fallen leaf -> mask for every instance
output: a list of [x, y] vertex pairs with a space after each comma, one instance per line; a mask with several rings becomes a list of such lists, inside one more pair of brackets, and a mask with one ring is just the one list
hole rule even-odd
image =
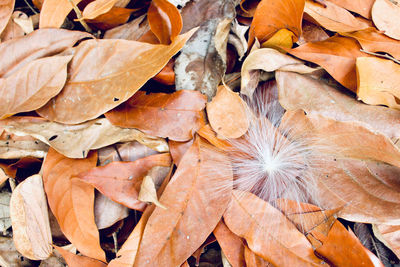
[[355, 38], [360, 44], [364, 50], [371, 52], [384, 52], [388, 53], [394, 57], [400, 60], [400, 53], [399, 51], [400, 47], [400, 43], [399, 41], [386, 36], [382, 33], [378, 31], [374, 28], [368, 28], [363, 30], [350, 33], [339, 33], [342, 35], [349, 37]]
[[323, 41], [329, 38], [329, 35], [319, 26], [309, 22], [305, 20], [303, 20], [302, 25], [302, 34], [297, 44], [302, 45], [308, 42], [312, 42]]
[[136, 141], [120, 143], [98, 149], [98, 153], [99, 163], [98, 165], [103, 166], [114, 161], [132, 161], [152, 155], [157, 154], [158, 152]]
[[235, 48], [238, 54], [239, 58], [238, 60], [241, 61], [246, 52], [248, 45], [245, 35], [249, 28], [249, 26], [244, 25], [240, 25], [236, 19], [232, 21], [231, 31], [228, 37], [228, 43], [232, 44]]
[[0, 4], [0, 11], [1, 9], [0, 16], [0, 32], [1, 34], [6, 27], [10, 19], [14, 9], [15, 1], [16, 0], [2, 0]]
[[24, 257], [16, 250], [12, 237], [5, 237], [1, 236], [0, 239], [0, 264], [5, 267], [19, 266], [23, 266], [25, 267], [32, 266], [34, 263], [27, 258]]
[[175, 83], [175, 79], [174, 66], [175, 62], [174, 58], [171, 58], [171, 59], [165, 67], [155, 76], [152, 79], [160, 83], [167, 85], [174, 85]]
[[86, 21], [92, 26], [98, 29], [103, 30], [108, 30], [125, 23], [128, 21], [131, 15], [135, 10], [136, 9], [130, 9], [118, 7], [114, 6], [107, 12], [93, 19], [87, 20]]
[[363, 266], [376, 266], [383, 267], [383, 265], [376, 256], [367, 250], [354, 235], [350, 234], [342, 224], [337, 220], [333, 225], [328, 234], [327, 238], [321, 247], [316, 248], [316, 252], [320, 255], [328, 260], [328, 262], [335, 266], [351, 267], [356, 265]]
[[[209, 171], [215, 163], [229, 164], [226, 156], [208, 145], [198, 137], [191, 147], [184, 155], [177, 170], [159, 200], [167, 209], [156, 207], [145, 227], [134, 266], [177, 266], [182, 264], [206, 239], [213, 230], [221, 218], [230, 198], [231, 187], [228, 186], [232, 178], [232, 171], [228, 168]], [[227, 184], [226, 188], [218, 189], [222, 184]], [[159, 240], [155, 244], [154, 240]]]
[[35, 117], [13, 117], [5, 120], [0, 120], [0, 126], [9, 132], [24, 136], [28, 135], [38, 139], [54, 148], [54, 149], [68, 157], [75, 158], [85, 158], [90, 150], [97, 149], [115, 143], [135, 140], [152, 148], [161, 152], [168, 151], [168, 146], [165, 140], [159, 138], [151, 137], [135, 129], [124, 129], [112, 125], [107, 119], [103, 118], [76, 125], [69, 126]]
[[89, 257], [77, 255], [57, 246], [53, 246], [63, 257], [66, 261], [69, 267], [77, 267], [81, 266], [90, 267], [103, 267], [107, 266], [106, 264], [102, 262]]
[[181, 90], [172, 94], [157, 93], [146, 95], [146, 92], [138, 92], [126, 102], [106, 114], [106, 118], [113, 124], [122, 127], [137, 128], [149, 134], [161, 137], [167, 137], [172, 140], [179, 141], [186, 141], [193, 138], [194, 133], [204, 125], [204, 109], [206, 102], [206, 98], [198, 92], [189, 91], [185, 90]]
[[129, 208], [142, 211], [146, 207], [146, 203], [142, 202], [137, 199], [142, 181], [144, 177], [150, 169], [156, 166], [163, 166], [168, 167], [171, 165], [171, 161], [169, 153], [165, 153], [163, 154], [159, 154], [153, 155], [130, 162], [113, 162], [101, 167], [95, 167], [79, 174], [78, 177], [83, 180], [92, 185], [103, 194], [114, 201], [123, 205]]
[[244, 255], [246, 266], [251, 267], [272, 267], [272, 264], [264, 260], [264, 259], [257, 255], [246, 246], [245, 245]]
[[261, 44], [261, 47], [266, 48], [274, 48], [278, 50], [279, 52], [281, 49], [281, 47], [290, 48], [293, 46], [293, 40], [295, 36], [294, 33], [286, 29], [281, 29], [274, 33], [267, 41], [266, 41]]
[[356, 59], [357, 57], [368, 56], [360, 51], [361, 48], [358, 43], [354, 39], [343, 37], [334, 36], [324, 41], [311, 43], [307, 43], [294, 49], [288, 50], [289, 53], [297, 57], [317, 64], [324, 68], [334, 79], [355, 93], [357, 86], [357, 81], [355, 67]]
[[1, 42], [5, 42], [6, 41], [24, 36], [25, 34], [23, 29], [11, 19], [10, 19], [8, 23], [5, 28], [0, 35], [0, 38]]
[[329, 2], [331, 2], [346, 9], [361, 15], [362, 16], [368, 19], [371, 19], [371, 13], [372, 7], [375, 1], [376, 0], [329, 0]]
[[15, 140], [11, 138], [7, 140], [0, 140], [0, 159], [19, 159], [25, 157], [44, 158], [48, 150], [49, 146], [42, 142], [31, 138], [27, 140]]
[[[203, 253], [207, 253], [208, 252], [206, 249], [207, 246], [215, 242], [216, 240], [216, 239], [213, 235], [209, 235], [205, 241], [203, 243], [192, 255], [195, 259], [195, 265], [200, 265], [200, 258]], [[180, 266], [186, 266], [186, 264], [185, 263]], [[187, 266], [188, 264], [186, 260]]]
[[121, 39], [138, 41], [142, 36], [143, 35], [150, 30], [150, 27], [147, 20], [145, 15], [136, 18], [130, 22], [126, 23], [122, 25], [109, 30], [104, 34], [104, 39]]
[[57, 219], [62, 231], [71, 243], [75, 245], [82, 254], [101, 260], [105, 262], [106, 260], [104, 251], [101, 249], [98, 230], [95, 223], [94, 214], [94, 188], [91, 186], [76, 178], [79, 173], [90, 169], [96, 166], [97, 158], [97, 154], [93, 152], [89, 153], [87, 159], [71, 159], [67, 158], [50, 148], [42, 167], [43, 175], [43, 179], [45, 190], [51, 210]]
[[374, 106], [366, 105], [358, 101], [352, 96], [347, 95], [335, 88], [330, 86], [322, 81], [313, 79], [304, 75], [300, 75], [295, 73], [276, 71], [276, 77], [279, 93], [279, 103], [287, 110], [293, 110], [302, 109], [309, 114], [318, 114], [338, 121], [349, 122], [354, 121], [363, 123], [367, 126], [386, 135], [396, 143], [400, 136], [400, 132], [397, 126], [400, 122], [400, 111], [390, 109], [380, 106]]
[[249, 247], [254, 253], [276, 266], [320, 266], [322, 261], [315, 256], [310, 243], [283, 214], [268, 203], [248, 192], [234, 190], [231, 202], [224, 214], [225, 223], [232, 232], [246, 240]]
[[154, 203], [158, 207], [162, 207], [160, 208], [166, 209], [166, 207], [158, 201], [157, 190], [169, 172], [171, 167], [158, 166], [154, 166], [156, 167], [151, 168], [148, 172], [143, 179], [138, 196], [138, 200], [143, 202]]
[[245, 245], [243, 240], [239, 237], [230, 231], [223, 221], [221, 220], [217, 225], [213, 232], [213, 233], [216, 238], [218, 243], [221, 247], [221, 249], [228, 260], [232, 267], [241, 267], [245, 265], [244, 255]]
[[397, 257], [400, 257], [400, 226], [398, 225], [392, 225], [377, 224], [373, 225], [373, 230], [375, 234], [376, 237], [381, 241], [395, 253]]
[[178, 166], [183, 156], [186, 152], [192, 145], [194, 141], [192, 138], [191, 140], [184, 142], [180, 142], [169, 140], [168, 144], [169, 144], [171, 156], [176, 166]]
[[232, 146], [231, 145], [227, 140], [219, 139], [214, 131], [209, 124], [207, 124], [198, 131], [198, 134], [213, 145], [218, 148], [224, 150], [228, 149]]
[[[45, 0], [41, 8], [39, 23], [39, 28], [60, 28], [68, 14], [72, 11], [73, 7], [69, 0]], [[76, 6], [82, 0], [71, 0]]]
[[223, 138], [238, 138], [245, 134], [249, 126], [249, 122], [247, 106], [238, 93], [233, 92], [226, 85], [222, 85], [218, 87], [216, 96], [212, 100], [211, 102], [207, 103], [207, 113], [209, 122], [211, 126], [217, 134], [219, 136]]
[[82, 19], [93, 19], [111, 10], [111, 8], [115, 5], [118, 0], [96, 0], [94, 1], [89, 3], [84, 9], [82, 13]]
[[348, 32], [360, 30], [364, 29], [369, 27], [369, 24], [363, 22], [355, 18], [350, 12], [343, 8], [333, 3], [328, 1], [324, 1], [325, 7], [320, 4], [310, 0], [306, 0], [304, 12], [315, 20], [318, 24], [327, 29], [334, 32]]
[[305, 3], [305, 0], [290, 0], [278, 1], [262, 0], [258, 5], [253, 18], [249, 32], [249, 45], [253, 44], [255, 37], [262, 43], [266, 41], [276, 32], [281, 29], [286, 29], [294, 33], [293, 42], [297, 41], [301, 34], [301, 23], [303, 16], [303, 11]]
[[23, 30], [25, 34], [28, 34], [34, 31], [33, 20], [32, 22], [32, 17], [28, 17], [28, 15], [20, 11], [15, 11], [14, 13], [13, 11], [12, 17], [13, 21], [19, 25]]
[[400, 97], [400, 88], [399, 84], [400, 66], [392, 61], [383, 59], [376, 57], [359, 57], [356, 62], [357, 72], [357, 83], [358, 81], [357, 94], [358, 98], [365, 103], [372, 105], [385, 105], [391, 108], [400, 109], [399, 101]]
[[372, 8], [372, 20], [377, 28], [381, 31], [386, 35], [394, 39], [400, 40], [400, 27], [399, 20], [397, 19], [400, 15], [400, 7], [398, 2], [386, 0], [376, 0]]
[[94, 208], [95, 222], [98, 229], [103, 229], [111, 226], [118, 221], [128, 217], [129, 213], [128, 208], [120, 204], [113, 201], [107, 197], [100, 193], [95, 196]]
[[[171, 57], [179, 51], [194, 31], [178, 36], [169, 46], [161, 45], [153, 45], [134, 41], [120, 40], [92, 40], [84, 41], [74, 49], [74, 56], [69, 65], [68, 72], [71, 78], [67, 82], [61, 93], [51, 100], [48, 104], [37, 111], [42, 116], [53, 121], [71, 124], [75, 124], [95, 118], [117, 106], [131, 97], [146, 82], [166, 65]], [[86, 71], [81, 71], [83, 67]]]
[[18, 251], [24, 256], [33, 260], [43, 260], [49, 257], [52, 252], [52, 238], [50, 228], [47, 203], [43, 185], [42, 177], [39, 175], [35, 175], [26, 179], [16, 187], [13, 191], [10, 202], [10, 214], [12, 222], [14, 243]]
[[0, 232], [5, 233], [7, 229], [11, 226], [10, 209], [10, 203], [11, 193], [2, 189], [4, 190], [0, 191]]
[[167, 0], [152, 0], [147, 12], [147, 16], [149, 23], [151, 31], [156, 35], [161, 44], [170, 44], [180, 34], [182, 27], [182, 19], [179, 10], [172, 4]]
[[17, 113], [31, 111], [41, 107], [46, 104], [49, 100], [60, 92], [64, 85], [67, 77], [67, 65], [73, 56], [54, 56], [52, 57], [38, 59], [27, 64], [16, 72], [6, 78], [0, 78], [0, 90], [1, 100], [4, 104], [0, 107], [0, 118], [3, 119]]

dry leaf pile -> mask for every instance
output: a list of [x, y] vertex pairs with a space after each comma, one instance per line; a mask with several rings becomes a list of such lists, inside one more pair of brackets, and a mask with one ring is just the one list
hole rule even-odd
[[113, 267], [172, 266], [400, 266], [400, 51], [400, 3], [388, 0], [145, 0], [1, 0], [0, 6], [0, 197], [0, 266], [109, 266]]

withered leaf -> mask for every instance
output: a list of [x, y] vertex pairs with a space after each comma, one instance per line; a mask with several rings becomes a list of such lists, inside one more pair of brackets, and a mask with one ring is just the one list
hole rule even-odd
[[95, 196], [94, 208], [95, 220], [98, 229], [103, 229], [111, 226], [118, 221], [126, 218], [129, 214], [128, 208], [120, 204], [113, 201], [107, 197], [100, 193]]
[[373, 5], [371, 13], [372, 13], [372, 19], [376, 27], [386, 35], [394, 39], [400, 40], [400, 22], [397, 18], [399, 17], [400, 13], [400, 8], [399, 3], [395, 1], [383, 0], [376, 0]]
[[147, 20], [145, 15], [141, 15], [143, 16], [138, 17], [131, 21], [122, 25], [109, 30], [104, 34], [104, 39], [116, 39], [135, 40], [135, 41], [139, 40], [142, 36], [144, 34], [150, 30], [150, 28]]
[[15, 1], [16, 0], [3, 0], [0, 4], [0, 32], [1, 34], [6, 27], [10, 19], [14, 9]]
[[53, 247], [60, 253], [67, 263], [69, 267], [77, 267], [81, 266], [90, 267], [104, 267], [107, 265], [106, 264], [102, 262], [89, 257], [77, 255], [62, 248], [57, 246]]

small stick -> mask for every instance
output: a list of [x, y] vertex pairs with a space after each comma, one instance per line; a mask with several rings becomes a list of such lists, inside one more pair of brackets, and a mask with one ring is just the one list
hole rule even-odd
[[360, 50], [360, 51], [370, 55], [372, 55], [388, 59], [393, 61], [398, 64], [400, 64], [400, 61], [391, 56], [387, 54], [382, 54], [371, 52], [361, 49]]
[[119, 253], [118, 252], [118, 245], [117, 234], [115, 231], [112, 235], [114, 243], [114, 246], [115, 254]]
[[27, 0], [24, 0], [25, 4], [31, 9], [34, 14], [38, 14], [38, 12], [31, 6]]
[[77, 6], [73, 1], [74, 0], [68, 0], [72, 6], [77, 16], [77, 18], [82, 26], [84, 27], [87, 32], [92, 33], [92, 31], [90, 27], [88, 25], [83, 19], [82, 14], [78, 7]]

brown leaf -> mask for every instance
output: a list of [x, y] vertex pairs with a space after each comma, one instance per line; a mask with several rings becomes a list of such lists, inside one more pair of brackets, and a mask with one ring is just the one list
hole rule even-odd
[[164, 137], [177, 141], [186, 141], [193, 138], [193, 134], [204, 125], [204, 114], [203, 110], [206, 102], [206, 98], [198, 92], [183, 90], [171, 94], [157, 93], [148, 95], [144, 92], [138, 92], [126, 102], [106, 114], [107, 119], [116, 126], [124, 127], [137, 128], [149, 134], [157, 136]]
[[5, 134], [6, 138], [1, 138], [0, 143], [0, 159], [19, 159], [25, 157], [44, 158], [48, 150], [49, 146], [44, 143], [33, 138], [29, 136], [22, 137], [17, 137], [11, 134]]
[[359, 57], [356, 62], [357, 72], [357, 80], [358, 84], [357, 93], [357, 97], [365, 103], [373, 105], [385, 105], [392, 108], [400, 109], [399, 101], [400, 97], [400, 66], [392, 61], [383, 59], [376, 57]]
[[241, 237], [245, 238], [250, 249], [259, 256], [276, 266], [320, 266], [321, 261], [314, 255], [312, 247], [303, 234], [300, 233], [296, 228], [283, 214], [268, 203], [248, 192], [234, 190], [232, 199], [230, 204], [224, 215], [225, 223], [232, 232]]
[[362, 56], [366, 56], [365, 53], [360, 52], [361, 46], [353, 39], [335, 36], [324, 41], [308, 43], [288, 51], [291, 54], [304, 60], [310, 61], [319, 65], [325, 69], [333, 78], [349, 89], [355, 92], [357, 87], [357, 81], [355, 68], [356, 58]]
[[228, 148], [232, 146], [231, 145], [228, 141], [221, 139], [218, 138], [216, 133], [214, 131], [209, 124], [207, 124], [198, 131], [198, 134], [213, 145], [218, 148], [223, 150], [230, 149]]
[[89, 257], [77, 255], [57, 246], [53, 246], [63, 257], [66, 261], [69, 267], [78, 267], [82, 266], [89, 267], [103, 267], [107, 266], [106, 264], [102, 262]]
[[400, 111], [390, 109], [380, 106], [371, 106], [363, 104], [352, 97], [343, 93], [339, 90], [330, 86], [322, 81], [313, 79], [306, 76], [293, 73], [277, 71], [276, 77], [279, 93], [279, 103], [287, 110], [293, 110], [302, 109], [309, 114], [317, 114], [340, 121], [349, 122], [353, 121], [360, 122], [386, 135], [395, 142], [400, 138], [400, 128], [396, 125], [400, 125]]
[[92, 185], [107, 197], [131, 209], [142, 210], [146, 207], [146, 203], [142, 202], [137, 199], [142, 181], [147, 172], [152, 168], [156, 166], [163, 166], [168, 167], [171, 165], [171, 161], [169, 153], [166, 153], [153, 155], [131, 162], [113, 162], [104, 166], [96, 167], [81, 173], [77, 176], [81, 179]]
[[[186, 153], [182, 159], [177, 170], [166, 188], [159, 201], [166, 206], [166, 210], [156, 207], [146, 225], [134, 266], [177, 266], [183, 263], [206, 239], [218, 223], [229, 201], [231, 189], [229, 185], [232, 178], [232, 174], [229, 168], [222, 170], [210, 170], [214, 164], [228, 164], [226, 156], [208, 145], [198, 137], [192, 146]], [[226, 188], [218, 190], [221, 184], [226, 184]], [[154, 240], [159, 240], [155, 244]]]
[[213, 233], [216, 238], [218, 243], [221, 247], [222, 250], [232, 267], [240, 267], [245, 265], [244, 255], [245, 245], [243, 240], [232, 232], [229, 229], [222, 220], [217, 224], [217, 225], [213, 232]]
[[128, 217], [129, 213], [129, 209], [122, 205], [113, 201], [107, 197], [102, 194], [97, 192], [95, 196], [94, 208], [95, 222], [98, 229], [103, 229], [111, 226], [118, 221]]
[[121, 39], [138, 41], [142, 36], [144, 34], [150, 30], [150, 28], [147, 20], [145, 15], [136, 18], [130, 22], [126, 23], [122, 25], [109, 30], [104, 34], [104, 39]]
[[244, 254], [246, 266], [251, 267], [272, 267], [272, 264], [264, 260], [264, 259], [257, 255], [246, 246], [245, 247]]
[[89, 3], [84, 9], [82, 13], [83, 19], [93, 19], [111, 10], [111, 8], [115, 5], [118, 0], [96, 0], [94, 1]]
[[42, 177], [39, 175], [35, 175], [26, 179], [14, 189], [10, 202], [10, 214], [12, 222], [14, 243], [18, 251], [24, 256], [30, 259], [37, 260], [43, 260], [49, 257], [52, 252], [52, 238], [50, 228], [48, 213], [47, 203], [43, 185]]
[[400, 41], [391, 38], [386, 36], [382, 33], [371, 27], [360, 31], [349, 33], [339, 33], [342, 35], [349, 37], [355, 38], [359, 42], [363, 49], [372, 52], [384, 52], [388, 53], [394, 57], [400, 60]]
[[94, 188], [78, 179], [76, 179], [78, 173], [89, 170], [95, 166], [97, 161], [97, 153], [89, 153], [88, 158], [84, 159], [69, 159], [58, 153], [51, 147], [43, 164], [43, 179], [46, 193], [49, 205], [59, 224], [63, 233], [77, 248], [82, 254], [104, 261], [106, 261], [104, 252], [100, 246], [99, 235], [94, 218]]
[[302, 25], [302, 34], [299, 41], [298, 40], [297, 44], [301, 45], [305, 43], [310, 42], [323, 41], [329, 38], [329, 35], [319, 26], [309, 22], [305, 20], [303, 20]]
[[383, 267], [383, 265], [376, 256], [366, 249], [359, 241], [354, 234], [349, 233], [343, 225], [337, 220], [333, 225], [328, 234], [327, 238], [321, 247], [316, 248], [316, 252], [320, 255], [327, 259], [332, 265], [336, 266], [351, 267], [356, 265], [361, 266], [370, 266]]
[[348, 32], [360, 30], [364, 29], [369, 27], [369, 24], [355, 18], [350, 12], [343, 8], [328, 1], [324, 1], [325, 7], [320, 4], [310, 0], [306, 0], [304, 12], [311, 17], [319, 24], [323, 27], [331, 31], [338, 32]]
[[390, 37], [395, 39], [400, 40], [400, 21], [397, 19], [400, 15], [400, 7], [398, 2], [386, 0], [376, 0], [372, 8], [372, 19], [376, 27], [386, 35]]
[[134, 9], [130, 9], [118, 7], [114, 6], [107, 12], [93, 19], [87, 20], [86, 20], [90, 25], [95, 27], [101, 30], [106, 30], [111, 29], [122, 24], [126, 23], [129, 19], [131, 15], [135, 10]]
[[103, 118], [72, 126], [65, 125], [36, 117], [12, 117], [4, 120], [0, 120], [0, 126], [9, 132], [24, 136], [27, 135], [34, 137], [51, 146], [60, 153], [72, 158], [85, 158], [90, 150], [97, 149], [115, 143], [135, 140], [152, 148], [161, 152], [168, 151], [168, 146], [165, 140], [149, 136], [135, 129], [125, 129], [112, 125], [107, 119]]
[[13, 39], [21, 37], [25, 35], [24, 30], [16, 23], [15, 23], [13, 19], [10, 19], [8, 23], [1, 34], [0, 35], [0, 40], [3, 42]]
[[0, 16], [0, 35], [6, 27], [10, 19], [14, 9], [15, 1], [16, 0], [2, 0], [0, 4], [0, 11], [1, 9]]
[[[372, 7], [375, 1], [376, 0], [329, 0], [329, 2], [331, 2], [346, 9], [361, 15], [362, 16], [368, 19], [371, 19], [371, 13]], [[328, 1], [324, 2], [325, 3]]]
[[294, 34], [293, 41], [297, 41], [301, 34], [301, 23], [303, 16], [303, 11], [305, 3], [305, 0], [283, 0], [285, 1], [277, 0], [262, 0], [258, 5], [251, 24], [249, 32], [249, 45], [253, 44], [255, 38], [257, 38], [260, 43], [264, 43], [276, 32], [281, 29], [287, 29]]
[[166, 207], [158, 201], [157, 190], [162, 183], [164, 179], [170, 171], [170, 167], [160, 166], [152, 167], [144, 177], [140, 189], [138, 199], [143, 202], [152, 203], [159, 207], [166, 209]]
[[[45, 0], [43, 3], [40, 14], [39, 28], [60, 28], [68, 14], [70, 13], [73, 8], [72, 4], [67, 0]], [[83, 0], [72, 0], [75, 5], [76, 5]]]
[[166, 0], [152, 0], [152, 1], [148, 10], [147, 15], [151, 31], [156, 35], [161, 44], [169, 44], [180, 34], [182, 27], [182, 18], [178, 9], [172, 4]]
[[64, 85], [67, 77], [67, 65], [73, 56], [54, 56], [52, 57], [44, 58], [33, 61], [27, 64], [16, 72], [6, 78], [0, 78], [0, 99], [3, 104], [0, 109], [0, 118], [3, 119], [17, 113], [31, 111], [41, 107], [46, 104], [49, 100], [60, 92]]
[[397, 257], [400, 257], [400, 240], [399, 236], [400, 230], [400, 225], [391, 225], [377, 224], [373, 226], [373, 228], [374, 232], [377, 237], [381, 241], [386, 245], [395, 253]]
[[223, 138], [238, 138], [245, 134], [249, 126], [249, 120], [247, 110], [247, 106], [238, 93], [233, 92], [226, 85], [222, 85], [218, 87], [216, 96], [212, 100], [211, 102], [207, 103], [207, 113], [209, 122], [211, 126], [218, 135]]
[[168, 144], [169, 144], [171, 156], [176, 166], [178, 166], [183, 156], [186, 152], [192, 145], [194, 141], [194, 139], [191, 139], [191, 140], [184, 142], [179, 142], [171, 140], [169, 140]]

